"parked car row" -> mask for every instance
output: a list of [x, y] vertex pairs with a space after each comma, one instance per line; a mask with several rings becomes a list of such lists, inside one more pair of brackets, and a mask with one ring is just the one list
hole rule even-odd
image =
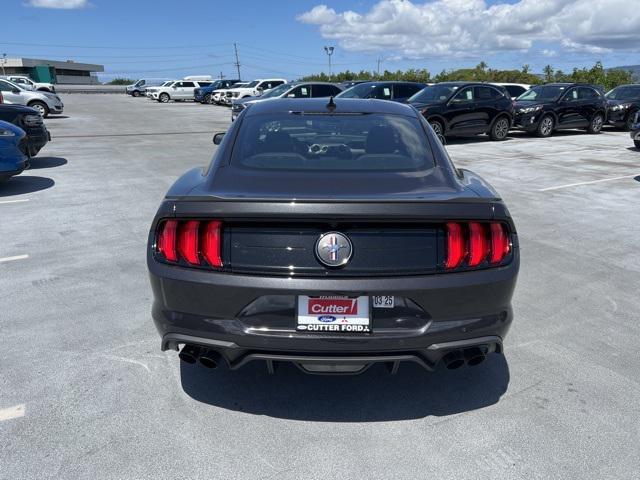
[[2, 94], [4, 104], [10, 104], [25, 105], [37, 110], [40, 115], [45, 118], [50, 114], [62, 114], [64, 109], [63, 102], [57, 94], [49, 92], [37, 90], [31, 90], [5, 79], [0, 79], [0, 93]]

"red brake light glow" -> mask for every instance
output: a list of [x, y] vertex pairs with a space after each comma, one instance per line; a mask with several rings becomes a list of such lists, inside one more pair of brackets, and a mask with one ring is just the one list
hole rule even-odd
[[484, 224], [473, 222], [469, 224], [469, 255], [468, 266], [477, 266], [483, 262], [489, 253], [489, 247], [486, 235], [486, 230]]
[[491, 223], [491, 248], [490, 263], [495, 264], [501, 262], [508, 254], [510, 250], [510, 243], [504, 226], [500, 223]]
[[221, 250], [221, 221], [211, 221], [207, 223], [203, 236], [203, 255], [209, 264], [214, 267], [222, 267]]
[[198, 266], [210, 266], [216, 268], [222, 267], [221, 247], [222, 237], [222, 222], [217, 220], [207, 221], [194, 220], [190, 219], [180, 220], [164, 220], [158, 229], [156, 241], [156, 252], [158, 256], [169, 262], [183, 262], [189, 265]]
[[486, 266], [497, 266], [508, 256], [511, 250], [511, 243], [506, 225], [499, 222], [484, 223], [476, 222], [447, 222], [446, 227], [446, 248], [445, 269], [450, 270], [460, 267], [469, 267], [474, 268]]
[[452, 269], [458, 267], [463, 261], [465, 254], [465, 242], [463, 236], [461, 224], [451, 222], [453, 223], [447, 223], [447, 256], [445, 265], [447, 269]]
[[198, 233], [200, 222], [196, 220], [190, 220], [185, 222], [181, 222], [178, 238], [178, 254], [190, 264], [195, 265], [199, 264], [198, 237]]
[[168, 261], [177, 262], [176, 241], [177, 220], [167, 220], [161, 227], [159, 231], [157, 243], [158, 252], [164, 256]]

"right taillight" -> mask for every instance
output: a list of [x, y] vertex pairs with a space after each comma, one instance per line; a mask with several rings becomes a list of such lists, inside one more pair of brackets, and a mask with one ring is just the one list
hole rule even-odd
[[446, 270], [453, 270], [460, 267], [473, 268], [478, 268], [494, 266], [501, 264], [511, 251], [511, 243], [507, 227], [503, 222], [448, 222], [446, 226], [446, 250], [444, 266]]
[[222, 224], [219, 220], [172, 219], [161, 221], [157, 230], [155, 251], [157, 258], [172, 263], [182, 264], [186, 266], [197, 266], [219, 268], [223, 266], [221, 255], [222, 231]]

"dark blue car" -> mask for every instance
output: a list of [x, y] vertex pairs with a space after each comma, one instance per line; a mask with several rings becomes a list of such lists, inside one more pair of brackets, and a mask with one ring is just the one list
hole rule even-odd
[[396, 81], [374, 81], [372, 82], [365, 82], [357, 84], [345, 90], [336, 97], [347, 98], [377, 99], [388, 100], [399, 102], [405, 102], [410, 97], [427, 86], [426, 84], [414, 82]]
[[23, 170], [29, 166], [29, 158], [27, 154], [26, 134], [23, 130], [8, 122], [0, 121], [0, 181], [6, 180], [13, 176], [20, 174]]
[[232, 79], [222, 79], [214, 81], [212, 84], [202, 87], [196, 88], [194, 91], [194, 100], [201, 103], [206, 104], [211, 103], [211, 95], [213, 91], [218, 89], [229, 88], [240, 80]]

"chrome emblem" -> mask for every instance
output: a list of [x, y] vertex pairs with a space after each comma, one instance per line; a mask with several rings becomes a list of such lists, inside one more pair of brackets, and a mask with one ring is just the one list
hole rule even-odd
[[316, 244], [316, 254], [320, 262], [327, 266], [334, 267], [342, 266], [348, 263], [352, 255], [352, 245], [347, 236], [337, 232], [329, 232], [320, 236]]

